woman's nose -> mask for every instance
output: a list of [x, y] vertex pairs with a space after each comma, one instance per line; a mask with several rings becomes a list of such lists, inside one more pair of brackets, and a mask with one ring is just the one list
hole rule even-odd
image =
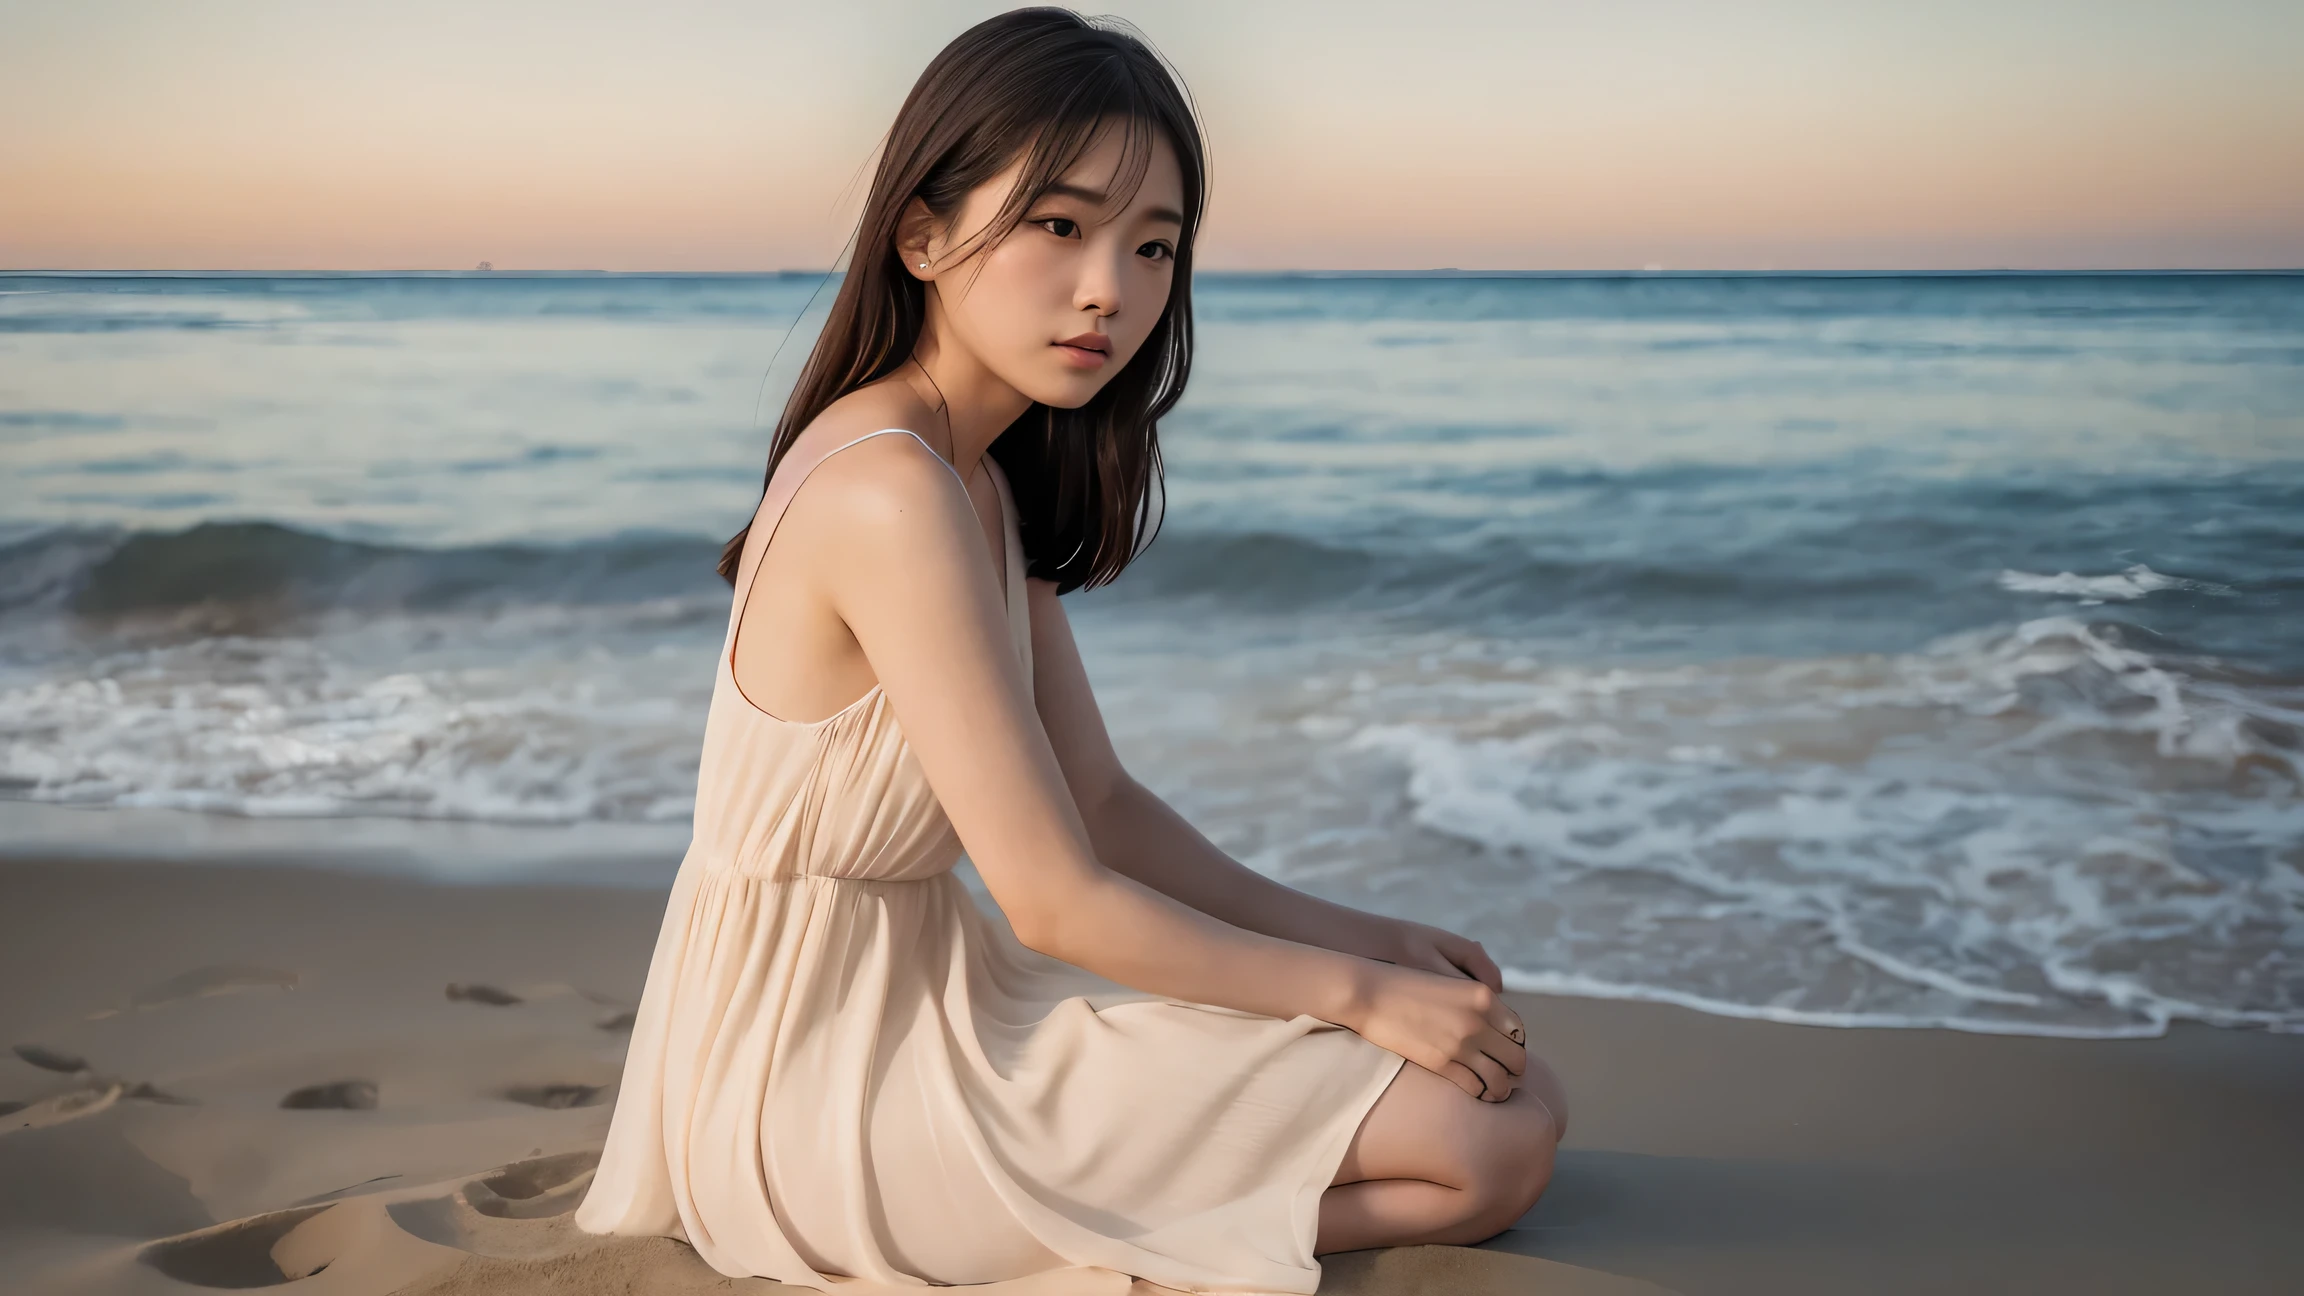
[[1107, 316], [1118, 313], [1122, 305], [1125, 250], [1114, 250], [1091, 255], [1083, 258], [1075, 295], [1075, 308], [1092, 311]]

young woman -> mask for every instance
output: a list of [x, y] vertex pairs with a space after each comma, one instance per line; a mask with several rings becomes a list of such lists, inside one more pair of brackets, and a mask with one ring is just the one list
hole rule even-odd
[[[1335, 906], [1271, 882], [1227, 857], [1123, 770], [1109, 742], [1058, 595], [1114, 578], [1139, 548], [1158, 462], [1155, 423], [1181, 396], [1191, 353], [1190, 264], [1204, 201], [1202, 142], [1188, 102], [1157, 57], [1123, 29], [1050, 8], [990, 19], [960, 36], [926, 68], [890, 131], [834, 308], [776, 431], [763, 502], [721, 560], [736, 592], [704, 738], [694, 830], [654, 952], [602, 1162], [575, 1220], [586, 1231], [682, 1236], [717, 1270], [824, 1288], [840, 1274], [901, 1285], [975, 1283], [1087, 1265], [1186, 1290], [1313, 1292], [1320, 1253], [1411, 1242], [1473, 1242], [1507, 1228], [1544, 1189], [1566, 1111], [1481, 947], [1457, 935]], [[983, 915], [951, 871], [964, 846], [1007, 923]]]

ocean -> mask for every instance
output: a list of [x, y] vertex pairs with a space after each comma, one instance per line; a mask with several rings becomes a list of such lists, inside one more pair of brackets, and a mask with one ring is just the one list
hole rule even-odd
[[[1169, 492], [1159, 537], [1117, 584], [1066, 599], [1100, 698], [1130, 770], [1251, 866], [1309, 891], [1475, 935], [1524, 989], [1645, 998], [1777, 1021], [2108, 1037], [2162, 1033], [2173, 1020], [2304, 1031], [2304, 274], [1201, 276], [1201, 346], [1187, 399], [1162, 429]], [[108, 846], [166, 851], [205, 825], [257, 822], [316, 861], [347, 840], [612, 841], [629, 859], [609, 880], [661, 886], [685, 841], [702, 720], [728, 601], [711, 561], [756, 501], [776, 399], [829, 292], [822, 275], [0, 275], [0, 799]], [[491, 877], [478, 855], [432, 852], [450, 876]]]

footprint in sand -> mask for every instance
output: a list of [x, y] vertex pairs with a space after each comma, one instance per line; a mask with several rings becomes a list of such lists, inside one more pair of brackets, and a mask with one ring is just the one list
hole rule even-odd
[[601, 1154], [596, 1151], [579, 1151], [511, 1163], [465, 1184], [462, 1198], [478, 1213], [497, 1218], [538, 1219], [573, 1211], [588, 1188]]
[[0, 1134], [47, 1127], [98, 1114], [124, 1099], [182, 1106], [195, 1105], [189, 1100], [166, 1093], [147, 1083], [128, 1084], [108, 1077], [92, 1077], [86, 1087], [32, 1102], [14, 1101], [0, 1102]]
[[504, 989], [483, 983], [449, 983], [446, 987], [446, 996], [450, 1001], [472, 1002], [490, 1006], [508, 1006], [523, 1003], [522, 997]]
[[470, 1179], [446, 1195], [395, 1201], [385, 1207], [391, 1221], [418, 1240], [490, 1257], [535, 1259], [568, 1253], [571, 1239], [566, 1217], [575, 1210], [589, 1189], [600, 1153], [591, 1150], [541, 1157], [510, 1164]]
[[116, 1081], [101, 1086], [75, 1090], [30, 1103], [14, 1104], [10, 1110], [0, 1116], [0, 1134], [48, 1127], [94, 1115], [111, 1107], [124, 1095], [125, 1087]]
[[445, 996], [451, 1001], [476, 1003], [500, 1007], [565, 996], [578, 997], [609, 1011], [594, 1022], [595, 1028], [612, 1033], [630, 1033], [636, 1024], [636, 1007], [618, 998], [565, 983], [548, 982], [507, 989], [485, 983], [448, 983]]
[[538, 1108], [559, 1109], [591, 1106], [603, 1101], [606, 1091], [605, 1087], [572, 1083], [516, 1086], [503, 1090], [500, 1096], [511, 1101]]
[[315, 1265], [291, 1264], [302, 1272], [289, 1273], [273, 1254], [290, 1232], [330, 1206], [320, 1205], [279, 1211], [227, 1222], [195, 1232], [153, 1242], [140, 1253], [141, 1262], [178, 1281], [205, 1287], [248, 1288], [278, 1285], [309, 1276], [327, 1266], [325, 1260]]
[[44, 1127], [95, 1114], [122, 1099], [174, 1105], [193, 1105], [191, 1101], [166, 1092], [147, 1082], [133, 1082], [114, 1076], [96, 1073], [85, 1058], [37, 1044], [20, 1044], [14, 1047], [15, 1054], [27, 1064], [54, 1072], [82, 1077], [82, 1088], [34, 1102], [0, 1101], [0, 1133]]
[[368, 1178], [341, 1188], [330, 1190], [304, 1199], [292, 1205], [300, 1206], [333, 1204], [337, 1200], [356, 1195], [362, 1188], [403, 1178], [398, 1171]]
[[564, 997], [581, 998], [599, 1007], [616, 1008], [626, 1006], [625, 1000], [565, 982], [553, 982], [531, 983], [513, 987], [510, 992], [529, 1000], [540, 1000]]
[[254, 965], [221, 964], [205, 966], [183, 973], [137, 992], [126, 1003], [89, 1014], [91, 1020], [152, 1009], [185, 999], [235, 993], [258, 989], [295, 989], [300, 981], [299, 973]]
[[90, 1071], [89, 1063], [82, 1057], [34, 1043], [25, 1043], [14, 1046], [14, 1052], [22, 1060], [30, 1065], [47, 1070], [69, 1074]]
[[[136, 1253], [143, 1263], [172, 1279], [204, 1287], [276, 1287], [326, 1272], [342, 1280], [310, 1284], [309, 1288], [336, 1291], [404, 1291], [416, 1286], [437, 1291], [436, 1280], [451, 1277], [463, 1257], [441, 1250], [397, 1226], [383, 1202], [372, 1198], [359, 1198], [322, 1205], [307, 1205], [253, 1216], [151, 1243]], [[496, 1284], [464, 1285], [450, 1281], [448, 1289], [486, 1293], [498, 1290]], [[516, 1284], [527, 1290], [556, 1290], [548, 1280]]]
[[279, 1105], [283, 1108], [300, 1109], [371, 1110], [378, 1107], [379, 1089], [375, 1082], [362, 1079], [349, 1079], [306, 1086], [293, 1091], [282, 1098]]

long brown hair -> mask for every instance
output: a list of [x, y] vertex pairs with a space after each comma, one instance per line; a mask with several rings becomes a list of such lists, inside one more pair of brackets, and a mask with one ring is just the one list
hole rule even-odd
[[[965, 196], [1023, 156], [1022, 178], [980, 238], [994, 243], [1020, 224], [1025, 210], [1096, 142], [1100, 127], [1111, 122], [1124, 132], [1118, 204], [1128, 202], [1150, 163], [1156, 138], [1169, 141], [1182, 172], [1184, 225], [1175, 244], [1172, 288], [1162, 315], [1137, 354], [1086, 405], [1070, 410], [1036, 402], [994, 440], [989, 451], [1011, 482], [1029, 575], [1055, 581], [1060, 592], [1108, 583], [1141, 551], [1162, 467], [1155, 426], [1183, 395], [1192, 353], [1191, 273], [1193, 244], [1206, 204], [1206, 153], [1189, 96], [1145, 41], [1120, 19], [1086, 19], [1068, 9], [1037, 7], [1006, 12], [962, 32], [929, 63], [904, 102], [886, 137], [835, 303], [777, 423], [762, 489], [804, 428], [838, 398], [893, 372], [911, 356], [925, 318], [927, 285], [904, 271], [895, 247], [902, 213], [915, 195], [940, 222], [954, 219]], [[749, 525], [725, 544], [717, 568], [733, 584]]]

